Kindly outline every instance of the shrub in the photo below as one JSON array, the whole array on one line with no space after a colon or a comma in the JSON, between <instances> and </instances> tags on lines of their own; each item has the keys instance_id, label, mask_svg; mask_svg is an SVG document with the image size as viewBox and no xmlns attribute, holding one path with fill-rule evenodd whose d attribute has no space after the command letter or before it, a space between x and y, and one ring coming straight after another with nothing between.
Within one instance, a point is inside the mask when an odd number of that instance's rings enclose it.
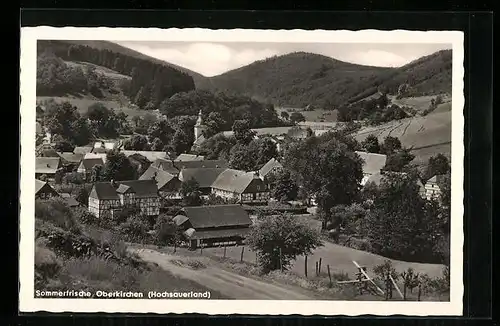
<instances>
[{"instance_id":1,"label":"shrub","mask_svg":"<svg viewBox=\"0 0 500 326\"><path fill-rule=\"evenodd\" d=\"M75 218L71 209L63 199L59 198L52 198L48 200L41 200L37 199L35 202L35 217L53 223L53 224L66 230L70 230L77 233L81 231L80 230L77 220Z\"/></svg>"},{"instance_id":2,"label":"shrub","mask_svg":"<svg viewBox=\"0 0 500 326\"><path fill-rule=\"evenodd\" d=\"M98 220L97 217L86 209L81 207L78 207L74 209L74 215L77 221L84 224L97 224Z\"/></svg>"},{"instance_id":3,"label":"shrub","mask_svg":"<svg viewBox=\"0 0 500 326\"><path fill-rule=\"evenodd\" d=\"M70 184L75 184L79 185L84 183L84 179L81 173L76 172L72 172L70 173L66 173L63 177L63 183L67 184L72 183Z\"/></svg>"},{"instance_id":4,"label":"shrub","mask_svg":"<svg viewBox=\"0 0 500 326\"><path fill-rule=\"evenodd\" d=\"M173 244L177 243L180 237L179 231L176 225L171 216L166 216L168 215L161 214L157 219L156 223L154 227L155 231L155 240L158 245Z\"/></svg>"},{"instance_id":5,"label":"shrub","mask_svg":"<svg viewBox=\"0 0 500 326\"><path fill-rule=\"evenodd\" d=\"M49 249L37 245L35 248L35 271L45 280L48 278L54 277L59 271L61 268L61 262L57 258L55 253Z\"/></svg>"},{"instance_id":6,"label":"shrub","mask_svg":"<svg viewBox=\"0 0 500 326\"><path fill-rule=\"evenodd\" d=\"M123 223L118 226L118 230L124 237L126 239L130 241L144 243L151 239L148 233L149 228L148 225L141 215L136 214L131 216Z\"/></svg>"}]
</instances>

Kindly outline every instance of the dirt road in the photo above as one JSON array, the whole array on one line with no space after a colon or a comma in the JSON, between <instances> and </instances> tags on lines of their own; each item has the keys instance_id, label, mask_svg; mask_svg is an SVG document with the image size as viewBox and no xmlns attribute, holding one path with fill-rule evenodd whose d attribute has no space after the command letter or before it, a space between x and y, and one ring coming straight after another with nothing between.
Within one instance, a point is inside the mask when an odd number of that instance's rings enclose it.
<instances>
[{"instance_id":1,"label":"dirt road","mask_svg":"<svg viewBox=\"0 0 500 326\"><path fill-rule=\"evenodd\" d=\"M249 300L253 299L262 300L270 299L293 300L313 300L318 299L306 294L300 289L286 288L239 275L222 269L209 266L197 270L173 264L170 260L177 259L181 260L186 257L165 254L151 249L141 249L129 248L129 250L138 254L143 260L158 264L162 268L181 278L189 279L203 285L208 288L215 290L229 297L242 300Z\"/></svg>"}]
</instances>

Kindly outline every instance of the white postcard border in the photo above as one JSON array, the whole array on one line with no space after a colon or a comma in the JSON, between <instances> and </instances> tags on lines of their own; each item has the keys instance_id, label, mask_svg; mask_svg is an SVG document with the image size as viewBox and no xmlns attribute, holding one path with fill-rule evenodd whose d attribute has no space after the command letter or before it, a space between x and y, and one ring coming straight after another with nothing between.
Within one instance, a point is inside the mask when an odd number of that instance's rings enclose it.
<instances>
[{"instance_id":1,"label":"white postcard border","mask_svg":"<svg viewBox=\"0 0 500 326\"><path fill-rule=\"evenodd\" d=\"M197 313L215 315L240 314L251 315L345 315L349 316L368 315L458 316L463 314L463 249L464 239L463 232L464 130L464 37L461 31L409 31L399 30L389 31L367 30L360 31L294 30L213 30L207 29L109 28L105 27L91 28L70 27L58 28L44 26L40 27L25 27L21 29L21 100L21 159L20 198L19 301L19 311L24 312L76 312L157 313ZM158 41L214 42L275 42L308 43L441 43L452 44L453 67L452 82L452 171L451 214L452 218L450 266L450 302L319 301L259 300L189 300L173 299L169 300L141 299L46 299L34 298L34 207L35 137L36 69L36 43L37 39L62 40Z\"/></svg>"}]
</instances>

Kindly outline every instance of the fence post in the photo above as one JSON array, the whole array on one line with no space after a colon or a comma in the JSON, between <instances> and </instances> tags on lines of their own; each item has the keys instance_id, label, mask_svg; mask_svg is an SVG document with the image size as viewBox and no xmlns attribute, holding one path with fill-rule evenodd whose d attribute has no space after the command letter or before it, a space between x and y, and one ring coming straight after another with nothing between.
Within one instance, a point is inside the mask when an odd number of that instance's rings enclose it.
<instances>
[{"instance_id":1,"label":"fence post","mask_svg":"<svg viewBox=\"0 0 500 326\"><path fill-rule=\"evenodd\" d=\"M330 267L327 263L328 278L329 276L330 288L332 285L332 281L330 269Z\"/></svg>"},{"instance_id":2,"label":"fence post","mask_svg":"<svg viewBox=\"0 0 500 326\"><path fill-rule=\"evenodd\" d=\"M282 257L282 251L280 246L279 251L279 257L280 271L283 272Z\"/></svg>"},{"instance_id":3,"label":"fence post","mask_svg":"<svg viewBox=\"0 0 500 326\"><path fill-rule=\"evenodd\" d=\"M407 280L405 279L403 279L403 300L407 301L406 300L407 294Z\"/></svg>"},{"instance_id":4,"label":"fence post","mask_svg":"<svg viewBox=\"0 0 500 326\"><path fill-rule=\"evenodd\" d=\"M316 260L315 265L315 273L317 277L318 275L318 263Z\"/></svg>"},{"instance_id":5,"label":"fence post","mask_svg":"<svg viewBox=\"0 0 500 326\"><path fill-rule=\"evenodd\" d=\"M421 291L422 293L421 287L421 283L419 283L418 288L418 292L417 301L421 301Z\"/></svg>"},{"instance_id":6,"label":"fence post","mask_svg":"<svg viewBox=\"0 0 500 326\"><path fill-rule=\"evenodd\" d=\"M321 274L322 259L320 256L318 271L318 276L322 275Z\"/></svg>"},{"instance_id":7,"label":"fence post","mask_svg":"<svg viewBox=\"0 0 500 326\"><path fill-rule=\"evenodd\" d=\"M226 258L226 246L224 243L224 248L223 257Z\"/></svg>"},{"instance_id":8,"label":"fence post","mask_svg":"<svg viewBox=\"0 0 500 326\"><path fill-rule=\"evenodd\" d=\"M203 252L203 243L200 239L200 253L202 256Z\"/></svg>"},{"instance_id":9,"label":"fence post","mask_svg":"<svg viewBox=\"0 0 500 326\"><path fill-rule=\"evenodd\" d=\"M308 257L306 254L305 259L305 265L304 263L305 271L305 276L307 279L308 274L307 276L307 266L308 268L307 263Z\"/></svg>"},{"instance_id":10,"label":"fence post","mask_svg":"<svg viewBox=\"0 0 500 326\"><path fill-rule=\"evenodd\" d=\"M246 247L242 246L241 254L240 261L241 262L243 262L244 248Z\"/></svg>"}]
</instances>

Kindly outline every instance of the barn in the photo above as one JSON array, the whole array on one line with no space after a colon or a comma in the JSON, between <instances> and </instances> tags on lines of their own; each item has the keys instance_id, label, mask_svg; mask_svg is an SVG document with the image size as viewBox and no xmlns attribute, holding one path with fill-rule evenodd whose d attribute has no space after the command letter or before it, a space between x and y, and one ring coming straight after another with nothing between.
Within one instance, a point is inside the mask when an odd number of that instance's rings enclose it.
<instances>
[{"instance_id":1,"label":"barn","mask_svg":"<svg viewBox=\"0 0 500 326\"><path fill-rule=\"evenodd\" d=\"M186 239L189 243L191 249L195 249L201 247L229 246L242 244L250 229L252 222L247 212L239 205L215 205L211 206L184 207L174 218L175 223L181 228Z\"/></svg>"}]
</instances>

